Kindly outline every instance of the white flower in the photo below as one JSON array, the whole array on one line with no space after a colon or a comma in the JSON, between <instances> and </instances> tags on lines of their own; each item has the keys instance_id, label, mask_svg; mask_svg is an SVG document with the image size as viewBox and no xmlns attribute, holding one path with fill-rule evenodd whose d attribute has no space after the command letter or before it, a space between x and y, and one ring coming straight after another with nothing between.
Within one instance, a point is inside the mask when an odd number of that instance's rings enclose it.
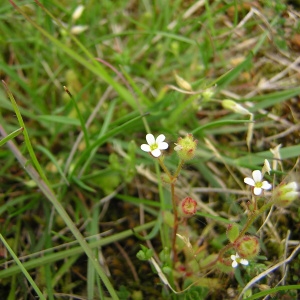
<instances>
[{"instance_id":1,"label":"white flower","mask_svg":"<svg viewBox=\"0 0 300 300\"><path fill-rule=\"evenodd\" d=\"M236 255L231 255L231 258L233 262L232 263L232 267L235 268L239 265L237 264L241 264L247 266L249 264L248 260L240 258L237 252Z\"/></svg>"},{"instance_id":2,"label":"white flower","mask_svg":"<svg viewBox=\"0 0 300 300\"><path fill-rule=\"evenodd\" d=\"M261 171L257 170L255 170L252 172L252 176L253 178L248 177L244 178L244 182L249 185L254 187L254 194L256 195L260 195L262 192L262 190L268 190L272 188L272 185L267 181L262 181L263 176L262 175Z\"/></svg>"},{"instance_id":3,"label":"white flower","mask_svg":"<svg viewBox=\"0 0 300 300\"><path fill-rule=\"evenodd\" d=\"M155 157L159 157L161 154L161 150L164 150L168 148L168 145L165 141L164 143L165 137L163 134L161 134L155 139L153 135L151 134L147 134L146 136L146 140L148 144L143 144L141 145L141 149L146 152L151 152L151 154Z\"/></svg>"}]
</instances>

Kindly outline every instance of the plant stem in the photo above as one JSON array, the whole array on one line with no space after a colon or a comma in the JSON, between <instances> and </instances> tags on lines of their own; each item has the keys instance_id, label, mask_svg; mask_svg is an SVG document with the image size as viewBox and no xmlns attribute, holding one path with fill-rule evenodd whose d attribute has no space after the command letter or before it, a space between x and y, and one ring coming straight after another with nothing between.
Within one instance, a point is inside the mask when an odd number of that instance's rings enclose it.
<instances>
[{"instance_id":1,"label":"plant stem","mask_svg":"<svg viewBox=\"0 0 300 300\"><path fill-rule=\"evenodd\" d=\"M181 170L183 166L185 161L184 160L180 160L180 161L173 177L176 178L178 177L179 173Z\"/></svg>"},{"instance_id":2,"label":"plant stem","mask_svg":"<svg viewBox=\"0 0 300 300\"><path fill-rule=\"evenodd\" d=\"M175 184L173 183L171 183L171 193L173 209L174 219L174 224L172 240L172 249L174 261L173 259L174 264L177 260L178 260L176 248L176 241L178 226L178 217L177 202L175 196Z\"/></svg>"},{"instance_id":3,"label":"plant stem","mask_svg":"<svg viewBox=\"0 0 300 300\"><path fill-rule=\"evenodd\" d=\"M172 175L168 169L166 167L162 159L161 158L160 156L158 159L158 161L159 163L164 172L167 174L170 180L171 181L172 181L174 177Z\"/></svg>"},{"instance_id":4,"label":"plant stem","mask_svg":"<svg viewBox=\"0 0 300 300\"><path fill-rule=\"evenodd\" d=\"M178 228L178 214L177 203L175 193L175 182L184 163L183 159L180 161L178 166L174 175L172 175L166 167L161 158L159 156L158 160L162 169L168 176L170 181L171 195L173 211L174 219L174 224L172 236L172 243L173 263L174 263L178 260L176 248L176 240Z\"/></svg>"}]
</instances>

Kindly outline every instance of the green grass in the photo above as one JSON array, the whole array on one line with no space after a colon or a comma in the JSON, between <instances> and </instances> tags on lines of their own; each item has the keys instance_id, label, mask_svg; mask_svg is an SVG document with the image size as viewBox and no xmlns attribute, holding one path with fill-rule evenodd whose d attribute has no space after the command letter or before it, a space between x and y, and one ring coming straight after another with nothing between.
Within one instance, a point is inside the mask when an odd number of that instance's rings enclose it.
<instances>
[{"instance_id":1,"label":"green grass","mask_svg":"<svg viewBox=\"0 0 300 300\"><path fill-rule=\"evenodd\" d=\"M185 165L175 185L177 201L189 195L198 200L200 208L197 214L188 220L187 227L193 244L199 239L199 256L203 264L227 244L226 229L231 222L246 224L246 202L251 199L242 179L256 169L261 169L265 159L282 163L267 179L276 185L282 182L299 181L300 140L299 135L299 67L294 62L299 56L298 32L300 23L294 7L280 1L266 1L251 9L248 1L83 1L85 9L78 20L71 19L77 4L71 1L14 1L0 3L0 76L3 83L0 92L0 181L0 299L31 299L36 295L50 299L61 299L73 295L81 299L214 299L231 288L236 296L242 297L243 288L254 278L289 255L299 243L299 229L296 225L300 220L299 199L284 209L274 208L259 234L261 241L261 256L268 259L252 261L248 269L242 268L231 277L213 268L207 279L206 272L198 268L191 278L176 279L178 274L168 272L172 262L170 255L172 218L168 214L172 209L171 195L167 184L160 182L162 171L152 157L140 149L147 133L164 134L169 145L164 161L168 169L175 170L178 161L174 148L177 138L191 132L198 141L196 157ZM272 271L272 282L265 276L245 291L245 298L254 299L274 293L295 297L299 288L299 256L297 252L286 269ZM175 294L160 281L148 262L136 259L141 244L153 248L170 283L177 292L189 287L185 293ZM248 117L222 108L223 99L233 99L254 115L251 149L247 148L246 137L252 124ZM192 93L180 91L174 73L191 83ZM268 211L248 229L254 235L267 218ZM74 25L87 25L89 29L77 35L71 34ZM282 143L280 161L268 150ZM270 286L270 292L263 291L261 285ZM215 147L213 151L207 140Z\"/></svg>"}]
</instances>

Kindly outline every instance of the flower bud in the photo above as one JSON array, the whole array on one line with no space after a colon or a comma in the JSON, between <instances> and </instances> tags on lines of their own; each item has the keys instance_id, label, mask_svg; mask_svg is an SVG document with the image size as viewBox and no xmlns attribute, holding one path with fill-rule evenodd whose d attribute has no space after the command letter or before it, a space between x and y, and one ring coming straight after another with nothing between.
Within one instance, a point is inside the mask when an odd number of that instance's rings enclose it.
<instances>
[{"instance_id":1,"label":"flower bud","mask_svg":"<svg viewBox=\"0 0 300 300\"><path fill-rule=\"evenodd\" d=\"M226 232L228 238L231 243L233 243L237 238L239 234L239 225L235 223L231 224L229 224Z\"/></svg>"},{"instance_id":2,"label":"flower bud","mask_svg":"<svg viewBox=\"0 0 300 300\"><path fill-rule=\"evenodd\" d=\"M260 251L260 247L258 238L254 236L251 236L245 235L236 242L235 245L236 252L238 253L239 257L246 259L250 259L253 258L258 255Z\"/></svg>"},{"instance_id":3,"label":"flower bud","mask_svg":"<svg viewBox=\"0 0 300 300\"><path fill-rule=\"evenodd\" d=\"M179 204L179 213L180 215L185 217L189 217L195 214L197 210L197 202L190 197L185 197Z\"/></svg>"},{"instance_id":4,"label":"flower bud","mask_svg":"<svg viewBox=\"0 0 300 300\"><path fill-rule=\"evenodd\" d=\"M78 35L87 30L89 26L85 25L76 25L78 26L73 26L71 29L71 33L75 35Z\"/></svg>"},{"instance_id":5,"label":"flower bud","mask_svg":"<svg viewBox=\"0 0 300 300\"><path fill-rule=\"evenodd\" d=\"M206 102L210 101L214 94L215 93L213 88L209 88L205 90L204 90L202 94L201 94L203 98L203 101L207 101Z\"/></svg>"},{"instance_id":6,"label":"flower bud","mask_svg":"<svg viewBox=\"0 0 300 300\"><path fill-rule=\"evenodd\" d=\"M263 174L268 173L270 176L271 169L269 161L266 159L264 161L264 165L262 169L262 175L265 175Z\"/></svg>"},{"instance_id":7,"label":"flower bud","mask_svg":"<svg viewBox=\"0 0 300 300\"><path fill-rule=\"evenodd\" d=\"M177 143L174 144L176 145L174 149L177 153L179 158L185 161L192 159L195 155L197 144L198 141L194 139L192 134L187 134L185 138L183 138L179 137Z\"/></svg>"},{"instance_id":8,"label":"flower bud","mask_svg":"<svg viewBox=\"0 0 300 300\"><path fill-rule=\"evenodd\" d=\"M188 91L192 91L192 88L189 82L188 82L181 77L179 76L174 72L174 75L176 82L181 89Z\"/></svg>"},{"instance_id":9,"label":"flower bud","mask_svg":"<svg viewBox=\"0 0 300 300\"><path fill-rule=\"evenodd\" d=\"M289 205L300 196L297 190L298 186L296 182L291 182L287 184L282 184L277 187L274 191L273 193L273 197L275 205L282 207L285 207Z\"/></svg>"},{"instance_id":10,"label":"flower bud","mask_svg":"<svg viewBox=\"0 0 300 300\"><path fill-rule=\"evenodd\" d=\"M75 21L80 18L85 8L83 5L79 5L75 10L72 15L72 19Z\"/></svg>"},{"instance_id":11,"label":"flower bud","mask_svg":"<svg viewBox=\"0 0 300 300\"><path fill-rule=\"evenodd\" d=\"M249 111L239 104L232 100L227 99L222 101L222 105L224 108L232 111L242 115L250 115L251 113Z\"/></svg>"},{"instance_id":12,"label":"flower bud","mask_svg":"<svg viewBox=\"0 0 300 300\"><path fill-rule=\"evenodd\" d=\"M281 158L280 149L282 146L282 144L279 144L273 148L270 148L270 152L272 153L274 158L273 161L272 165L272 169L276 171L277 169L278 164L281 164Z\"/></svg>"}]
</instances>

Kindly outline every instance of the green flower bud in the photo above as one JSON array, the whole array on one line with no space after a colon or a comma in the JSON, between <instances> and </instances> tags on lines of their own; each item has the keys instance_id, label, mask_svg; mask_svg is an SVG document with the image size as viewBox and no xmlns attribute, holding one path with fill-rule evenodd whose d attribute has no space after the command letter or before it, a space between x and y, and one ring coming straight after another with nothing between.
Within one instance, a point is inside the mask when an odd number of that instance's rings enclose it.
<instances>
[{"instance_id":1,"label":"green flower bud","mask_svg":"<svg viewBox=\"0 0 300 300\"><path fill-rule=\"evenodd\" d=\"M233 243L237 238L239 234L239 225L235 223L231 224L229 224L226 232L228 238L231 243Z\"/></svg>"},{"instance_id":2,"label":"green flower bud","mask_svg":"<svg viewBox=\"0 0 300 300\"><path fill-rule=\"evenodd\" d=\"M189 82L188 82L181 77L179 76L174 72L174 74L176 82L181 89L188 91L192 91L192 88Z\"/></svg>"},{"instance_id":3,"label":"green flower bud","mask_svg":"<svg viewBox=\"0 0 300 300\"><path fill-rule=\"evenodd\" d=\"M250 259L255 257L259 254L260 250L260 247L258 238L254 236L251 236L245 235L237 241L235 243L235 247L237 254L238 252L239 257L246 259Z\"/></svg>"},{"instance_id":4,"label":"green flower bud","mask_svg":"<svg viewBox=\"0 0 300 300\"><path fill-rule=\"evenodd\" d=\"M205 92L204 90L202 94L203 100L207 102L210 101L213 96L215 92L213 88L209 88L205 90Z\"/></svg>"},{"instance_id":5,"label":"green flower bud","mask_svg":"<svg viewBox=\"0 0 300 300\"><path fill-rule=\"evenodd\" d=\"M177 153L179 158L185 161L192 159L195 155L197 144L198 141L194 139L192 134L186 134L188 135L184 138L179 137L177 143L174 144L176 145L174 149Z\"/></svg>"},{"instance_id":6,"label":"green flower bud","mask_svg":"<svg viewBox=\"0 0 300 300\"><path fill-rule=\"evenodd\" d=\"M279 185L274 191L273 193L273 197L275 205L282 207L285 207L289 205L300 196L297 190L298 186L296 182L289 182L291 183Z\"/></svg>"},{"instance_id":7,"label":"green flower bud","mask_svg":"<svg viewBox=\"0 0 300 300\"><path fill-rule=\"evenodd\" d=\"M226 109L230 110L236 113L243 115L250 115L251 113L249 111L239 104L232 100L227 99L222 101L222 106Z\"/></svg>"}]
</instances>

